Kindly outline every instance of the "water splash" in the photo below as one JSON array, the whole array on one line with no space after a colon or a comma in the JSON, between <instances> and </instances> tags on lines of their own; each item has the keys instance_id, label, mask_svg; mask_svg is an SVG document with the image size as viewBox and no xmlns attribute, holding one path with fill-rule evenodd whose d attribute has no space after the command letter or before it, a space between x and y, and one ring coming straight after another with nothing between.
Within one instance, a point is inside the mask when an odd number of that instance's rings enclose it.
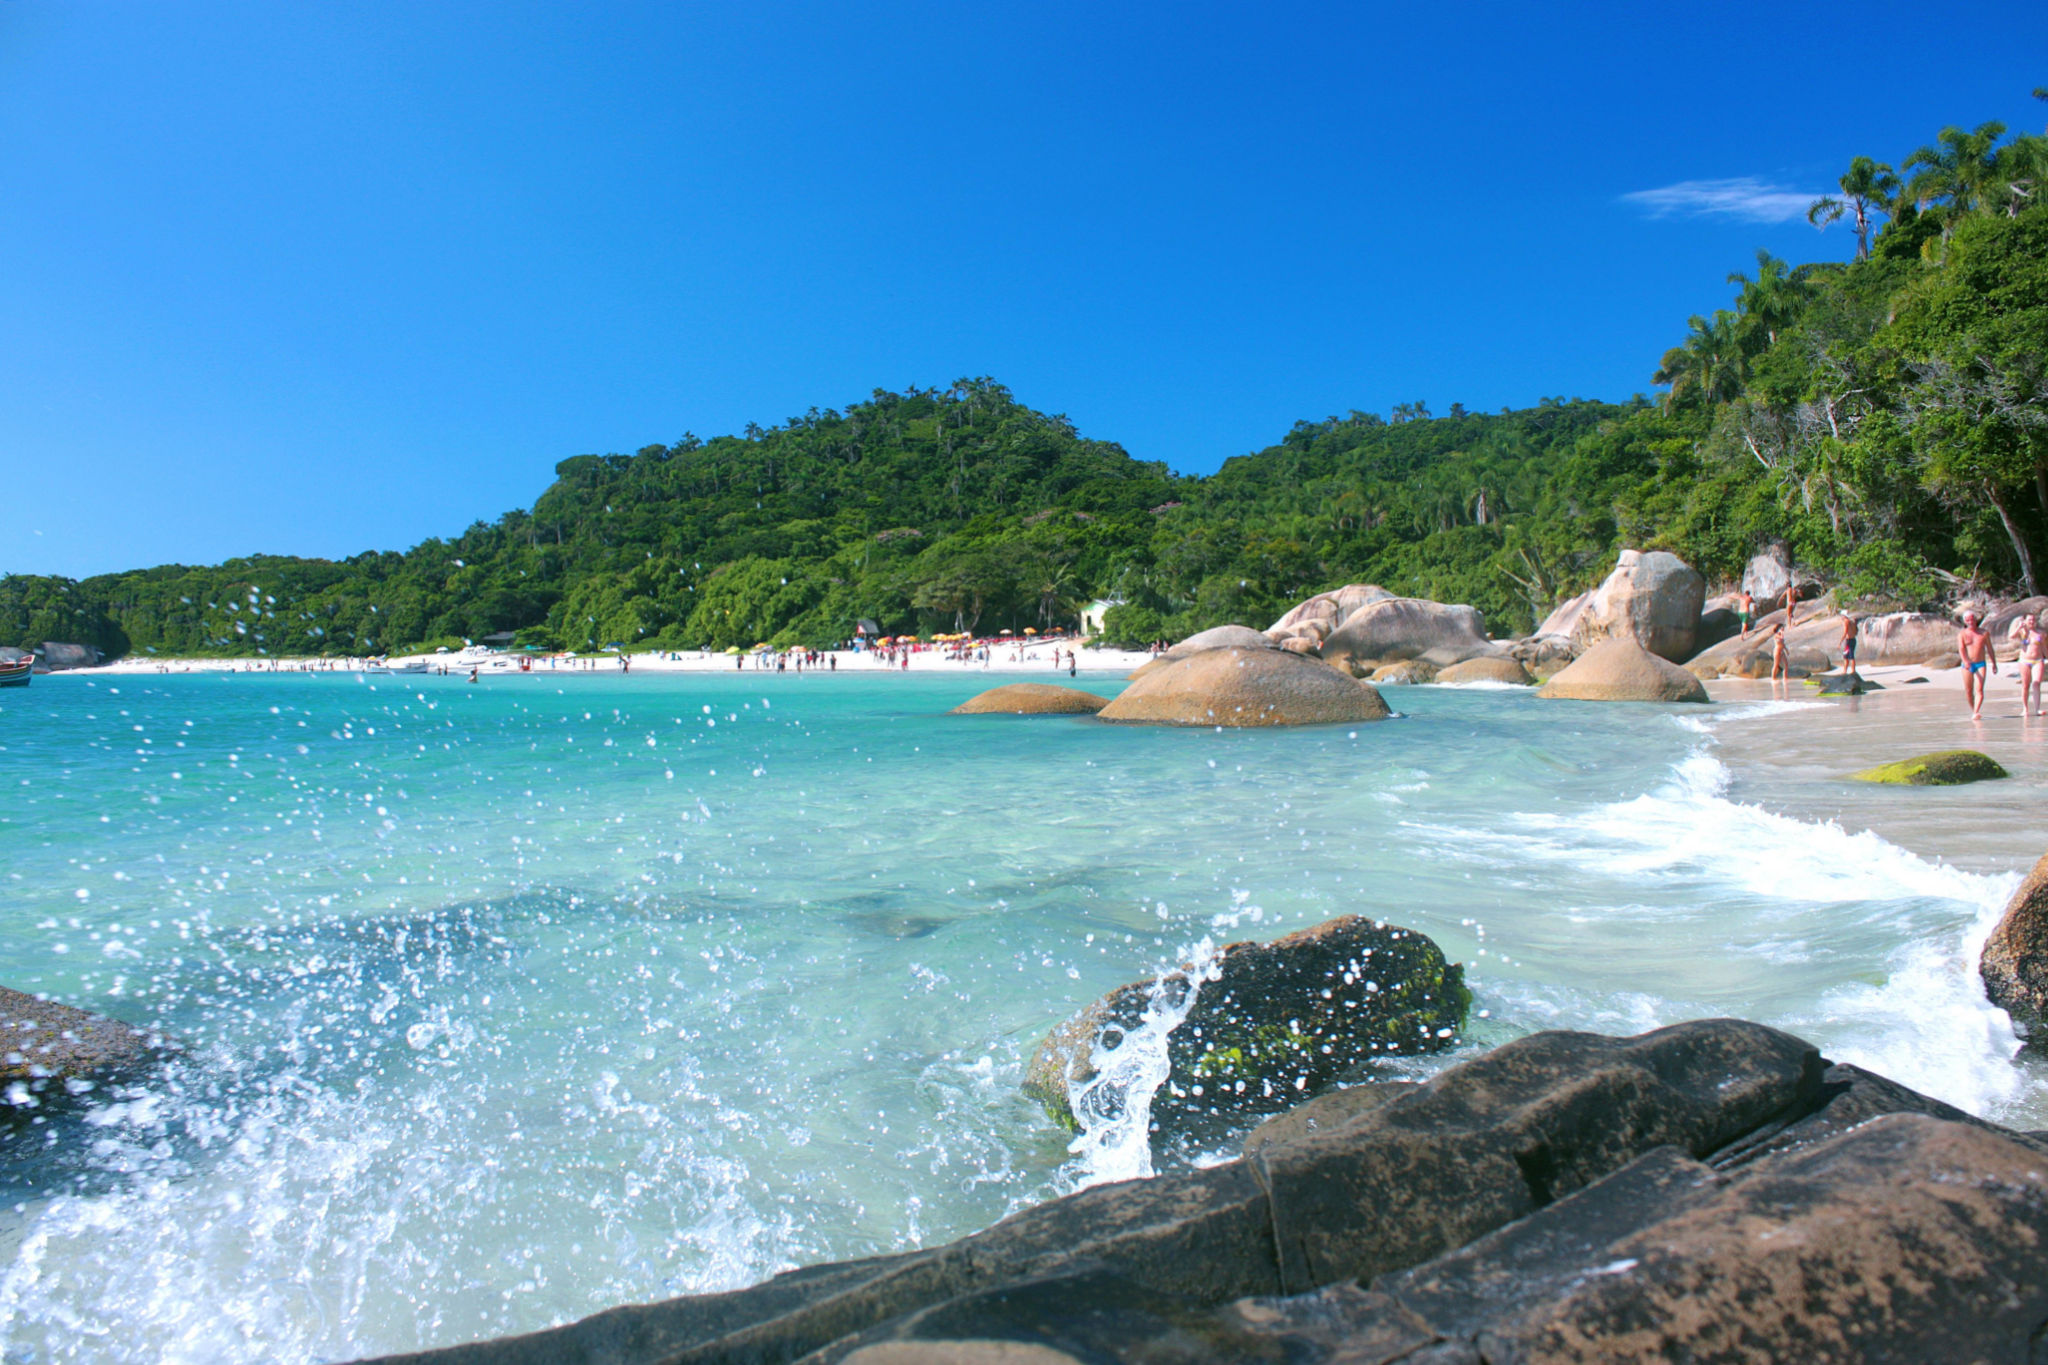
<instances>
[{"instance_id":1,"label":"water splash","mask_svg":"<svg viewBox=\"0 0 2048 1365\"><path fill-rule=\"evenodd\" d=\"M1193 946L1186 966L1162 974L1154 981L1142 1021L1128 1031L1109 1026L1100 1031L1091 1046L1091 1075L1078 1085L1070 1082L1069 1105L1081 1130L1068 1149L1076 1159L1069 1169L1068 1189L1154 1175L1150 1136L1151 1101L1170 1074L1168 1038L1193 1010L1201 985L1220 976L1221 950L1206 936Z\"/></svg>"}]
</instances>

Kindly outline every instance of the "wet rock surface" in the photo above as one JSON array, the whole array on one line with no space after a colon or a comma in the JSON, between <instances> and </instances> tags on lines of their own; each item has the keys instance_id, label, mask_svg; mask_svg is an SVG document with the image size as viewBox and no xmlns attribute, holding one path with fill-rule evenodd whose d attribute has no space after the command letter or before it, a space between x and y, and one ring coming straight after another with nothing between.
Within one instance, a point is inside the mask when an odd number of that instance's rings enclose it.
<instances>
[{"instance_id":1,"label":"wet rock surface","mask_svg":"<svg viewBox=\"0 0 2048 1365\"><path fill-rule=\"evenodd\" d=\"M2038 1046L2043 1029L2048 1027L2048 855L2043 856L2017 889L1984 946L1980 959L1980 974L1989 1000L2007 1012Z\"/></svg>"},{"instance_id":2,"label":"wet rock surface","mask_svg":"<svg viewBox=\"0 0 2048 1365\"><path fill-rule=\"evenodd\" d=\"M1418 1085L1329 1094L1256 1131L1244 1159L1155 1179L1102 1186L1030 1209L948 1247L792 1272L746 1290L615 1309L550 1331L396 1359L441 1362L853 1361L860 1365L1057 1365L1061 1362L1448 1362L2026 1360L2048 1317L2048 1162L2040 1139L2003 1130L1857 1068L1829 1065L1799 1038L1743 1021L1708 1019L1625 1039L1564 1032L1521 1038Z\"/></svg>"},{"instance_id":3,"label":"wet rock surface","mask_svg":"<svg viewBox=\"0 0 2048 1365\"><path fill-rule=\"evenodd\" d=\"M147 1031L103 1016L0 986L0 1113L35 1110L68 1098L144 1065L163 1044Z\"/></svg>"},{"instance_id":4,"label":"wet rock surface","mask_svg":"<svg viewBox=\"0 0 2048 1365\"><path fill-rule=\"evenodd\" d=\"M1210 979L1198 982L1192 1008L1166 1038L1167 1079L1152 1099L1154 1131L1173 1133L1217 1115L1271 1114L1322 1092L1363 1061L1440 1051L1452 1045L1471 999L1461 971L1427 935L1356 916L1347 916L1267 942L1226 945ZM1062 1125L1075 1126L1069 1096L1095 1078L1099 1045L1103 1060L1140 1039L1148 1012L1156 1003L1184 1009L1189 979L1185 975L1123 986L1064 1022L1042 1041L1027 1067L1023 1088Z\"/></svg>"},{"instance_id":5,"label":"wet rock surface","mask_svg":"<svg viewBox=\"0 0 2048 1365\"><path fill-rule=\"evenodd\" d=\"M1848 775L1854 780L1877 783L1918 786L1953 785L2006 778L2009 774L2006 769L1988 756L1974 750L1951 750L1926 754L1858 771Z\"/></svg>"}]
</instances>

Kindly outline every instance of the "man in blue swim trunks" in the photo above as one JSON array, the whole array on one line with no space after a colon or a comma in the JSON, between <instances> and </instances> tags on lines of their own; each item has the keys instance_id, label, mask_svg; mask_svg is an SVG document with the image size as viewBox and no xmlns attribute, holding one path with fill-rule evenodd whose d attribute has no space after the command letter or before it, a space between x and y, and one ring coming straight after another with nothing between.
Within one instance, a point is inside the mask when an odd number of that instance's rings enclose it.
<instances>
[{"instance_id":1,"label":"man in blue swim trunks","mask_svg":"<svg viewBox=\"0 0 2048 1365\"><path fill-rule=\"evenodd\" d=\"M1970 705L1973 720L1980 719L1985 695L1987 665L1992 675L1998 671L1995 650L1990 635L1980 627L1978 612L1964 612L1963 625L1958 637L1957 649L1965 671L1964 684L1966 702Z\"/></svg>"}]
</instances>

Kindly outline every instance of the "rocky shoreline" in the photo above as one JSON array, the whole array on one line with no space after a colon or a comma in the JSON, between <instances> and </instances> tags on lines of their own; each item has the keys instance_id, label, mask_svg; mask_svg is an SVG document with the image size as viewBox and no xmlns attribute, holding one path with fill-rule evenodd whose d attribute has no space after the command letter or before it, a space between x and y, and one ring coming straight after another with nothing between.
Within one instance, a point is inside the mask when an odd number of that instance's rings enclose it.
<instances>
[{"instance_id":1,"label":"rocky shoreline","mask_svg":"<svg viewBox=\"0 0 2048 1365\"><path fill-rule=\"evenodd\" d=\"M1856 1067L1831 1063L1800 1038L1750 1022L1708 1019L1625 1039L1559 1031L1521 1038L1415 1086L1333 1091L1256 1130L1242 1157L1203 1170L1097 1187L1024 1211L944 1248L795 1270L743 1291L627 1306L533 1334L381 1359L423 1365L807 1361L864 1364L1274 1361L1462 1365L1640 1360L2026 1360L2048 1322L2048 1140L1986 1123Z\"/></svg>"}]
</instances>

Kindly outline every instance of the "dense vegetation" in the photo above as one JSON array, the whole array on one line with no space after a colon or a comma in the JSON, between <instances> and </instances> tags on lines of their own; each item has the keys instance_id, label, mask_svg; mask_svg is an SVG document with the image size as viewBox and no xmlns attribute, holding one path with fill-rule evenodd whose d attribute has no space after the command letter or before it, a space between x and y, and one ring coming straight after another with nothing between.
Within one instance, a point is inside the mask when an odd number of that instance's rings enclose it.
<instances>
[{"instance_id":1,"label":"dense vegetation","mask_svg":"<svg viewBox=\"0 0 2048 1365\"><path fill-rule=\"evenodd\" d=\"M992 379L893 393L734 436L568 459L533 507L415 547L336 562L267 556L69 580L18 575L0 579L0 644L62 640L173 654L368 654L518 631L521 643L582 649L836 643L863 617L892 632L1067 625L1082 601L1112 597L1111 635L1131 642L1233 620L1261 625L1305 594L1353 580L1481 607L1496 633L1526 629L1562 596L1595 581L1623 545L1669 548L1724 581L1772 539L1857 597L1917 605L1958 590L2038 587L2036 557L2048 527L2048 138L1952 128L1893 167L1859 156L1811 218L1851 224L1856 260L1796 267L1761 253L1727 309L1694 319L1651 377L1665 395L1618 404L1556 398L1517 412L1432 414L1423 403L1296 424L1280 443L1201 478L1180 477L1023 405Z\"/></svg>"}]
</instances>

